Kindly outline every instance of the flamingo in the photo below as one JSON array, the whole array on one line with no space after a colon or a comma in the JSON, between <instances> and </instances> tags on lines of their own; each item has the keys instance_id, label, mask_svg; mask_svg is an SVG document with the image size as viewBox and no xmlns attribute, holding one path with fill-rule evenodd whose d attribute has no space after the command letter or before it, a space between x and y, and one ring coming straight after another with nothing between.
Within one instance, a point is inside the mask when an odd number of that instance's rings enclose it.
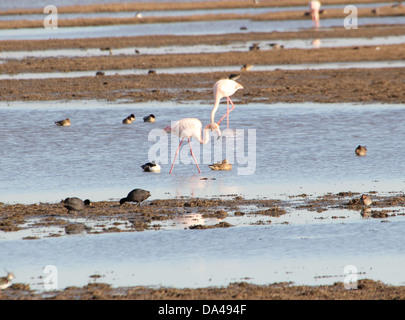
<instances>
[{"instance_id":1,"label":"flamingo","mask_svg":"<svg viewBox=\"0 0 405 320\"><path fill-rule=\"evenodd\" d=\"M235 107L230 97L232 95L239 89L243 89L242 85L235 81L230 79L221 79L215 83L213 88L214 102L214 106L211 113L211 123L214 123L215 114L219 106L220 100L225 97L227 98L227 113L219 120L218 125L220 124L225 117L227 117L227 128L229 128L229 114ZM229 108L229 103L233 104L230 110Z\"/></svg>"},{"instance_id":2,"label":"flamingo","mask_svg":"<svg viewBox=\"0 0 405 320\"><path fill-rule=\"evenodd\" d=\"M202 124L200 120L195 118L184 118L173 123L172 126L167 126L164 130L165 132L175 134L182 139L176 151L174 159L169 174L171 174L172 170L180 148L185 138L187 138L189 143L190 151L198 169L199 173L202 173L199 167L194 154L191 147L190 138L194 137L202 144L207 144L209 140L209 130L216 132L219 138L221 136L221 132L218 124L213 122L209 124L204 128L204 132L202 134Z\"/></svg>"},{"instance_id":3,"label":"flamingo","mask_svg":"<svg viewBox=\"0 0 405 320\"><path fill-rule=\"evenodd\" d=\"M312 20L315 24L315 27L318 28L319 26L319 12L321 5L321 4L319 1L315 0L309 2L309 6L311 13Z\"/></svg>"}]
</instances>

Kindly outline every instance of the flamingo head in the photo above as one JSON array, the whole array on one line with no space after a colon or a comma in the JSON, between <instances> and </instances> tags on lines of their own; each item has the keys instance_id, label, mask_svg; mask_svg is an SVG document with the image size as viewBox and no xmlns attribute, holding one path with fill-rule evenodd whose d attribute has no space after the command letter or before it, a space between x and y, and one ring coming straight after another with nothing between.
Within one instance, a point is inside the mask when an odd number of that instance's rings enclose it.
<instances>
[{"instance_id":1,"label":"flamingo head","mask_svg":"<svg viewBox=\"0 0 405 320\"><path fill-rule=\"evenodd\" d=\"M215 131L217 133L218 137L218 139L221 135L221 131L218 124L214 122L211 123L206 126L206 129L210 129L211 131Z\"/></svg>"}]
</instances>

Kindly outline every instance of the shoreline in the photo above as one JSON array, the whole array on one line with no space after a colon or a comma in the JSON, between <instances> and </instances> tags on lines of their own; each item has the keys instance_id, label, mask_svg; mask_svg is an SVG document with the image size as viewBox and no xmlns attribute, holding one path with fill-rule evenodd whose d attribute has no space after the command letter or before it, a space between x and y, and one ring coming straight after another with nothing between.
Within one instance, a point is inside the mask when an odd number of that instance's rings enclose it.
<instances>
[{"instance_id":1,"label":"shoreline","mask_svg":"<svg viewBox=\"0 0 405 320\"><path fill-rule=\"evenodd\" d=\"M344 283L338 282L331 285L310 286L298 285L293 285L289 283L277 283L266 285L256 285L245 282L238 282L232 283L225 287L211 287L194 289L160 288L153 288L145 286L121 287L116 288L104 283L91 283L82 287L70 287L63 290L58 290L41 293L32 292L27 285L17 283L5 290L0 291L0 300L157 300L207 300L221 300L246 301L259 300L263 303L269 300L389 300L405 300L405 286L391 286L378 281L363 279L356 283L357 289L346 289Z\"/></svg>"},{"instance_id":2,"label":"shoreline","mask_svg":"<svg viewBox=\"0 0 405 320\"><path fill-rule=\"evenodd\" d=\"M53 291L35 291L27 284L15 282L11 287L0 291L0 300L88 300L97 299L120 300L256 300L342 300L378 300L405 299L405 285L389 285L377 280L359 279L357 283L357 289L347 290L343 282L335 282L329 285L299 285L289 282L258 285L245 282L233 282L226 286L219 286L195 288L183 288L143 286L116 287L98 280L101 276L89 278L89 283L80 287L73 286ZM292 197L288 200L260 200L237 197L231 200L194 198L188 198L146 201L140 206L128 204L119 206L117 201L105 201L95 202L78 214L79 217L85 217L88 225L93 219L104 226L104 230L94 234L117 232L141 232L147 230L158 230L153 225L175 217L181 208L201 213L205 217L225 219L236 215L239 206L244 207L255 205L261 209L237 214L273 220L269 224L283 224L283 217L291 207L299 214L299 210L307 210L320 213L331 208L343 208L363 213L364 209L359 202L360 193L353 193L349 191L315 197L304 194ZM62 227L70 224L62 218L67 216L66 210L61 203L43 203L28 205L0 205L0 212L3 230L8 228L7 232L12 232L29 219L35 218L37 222L32 228L39 226ZM396 194L386 195L371 194L374 200L370 210L362 214L365 218L387 223L402 213L398 213L398 208L405 208L405 196L401 191ZM223 221L204 228L195 228L190 225L190 229L201 229L194 232L204 232L204 229L237 227ZM129 219L132 225L131 229L123 231L116 222L120 220ZM343 219L341 223L351 223L343 216L335 217L322 214L323 219ZM58 235L53 232L48 237L68 236L70 235ZM36 237L29 237L24 241L36 241ZM108 222L103 223L102 216L106 222L110 219L113 227L109 227ZM93 232L87 231L89 237ZM74 217L74 213L68 216Z\"/></svg>"}]
</instances>

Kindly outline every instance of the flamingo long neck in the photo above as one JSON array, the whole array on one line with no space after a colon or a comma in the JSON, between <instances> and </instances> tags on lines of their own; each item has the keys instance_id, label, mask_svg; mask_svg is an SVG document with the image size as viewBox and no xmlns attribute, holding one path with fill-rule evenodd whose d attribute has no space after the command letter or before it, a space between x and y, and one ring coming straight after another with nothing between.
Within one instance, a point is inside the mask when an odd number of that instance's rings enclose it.
<instances>
[{"instance_id":1,"label":"flamingo long neck","mask_svg":"<svg viewBox=\"0 0 405 320\"><path fill-rule=\"evenodd\" d=\"M215 94L215 101L214 106L211 113L211 123L214 123L215 115L219 106L220 100L221 100L221 96L217 94L216 96Z\"/></svg>"},{"instance_id":2,"label":"flamingo long neck","mask_svg":"<svg viewBox=\"0 0 405 320\"><path fill-rule=\"evenodd\" d=\"M210 137L209 132L209 125L207 125L202 132L200 138L199 136L198 140L200 143L201 144L207 144L209 140Z\"/></svg>"}]
</instances>

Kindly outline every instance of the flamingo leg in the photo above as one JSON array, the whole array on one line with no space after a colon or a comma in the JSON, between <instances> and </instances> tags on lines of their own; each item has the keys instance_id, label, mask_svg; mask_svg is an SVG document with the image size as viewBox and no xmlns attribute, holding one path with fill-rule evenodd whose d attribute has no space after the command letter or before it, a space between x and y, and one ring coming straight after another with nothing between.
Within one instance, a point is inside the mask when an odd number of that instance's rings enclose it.
<instances>
[{"instance_id":1,"label":"flamingo leg","mask_svg":"<svg viewBox=\"0 0 405 320\"><path fill-rule=\"evenodd\" d=\"M228 122L229 120L229 114L235 107L235 106L232 101L228 96L227 98L227 102L232 104L232 108L227 110L227 113L219 120L217 124L219 125L223 120L226 117L228 117ZM229 124L228 127L229 129Z\"/></svg>"},{"instance_id":2,"label":"flamingo leg","mask_svg":"<svg viewBox=\"0 0 405 320\"><path fill-rule=\"evenodd\" d=\"M230 113L229 108L229 97L227 97L227 129L229 129L229 111Z\"/></svg>"},{"instance_id":3,"label":"flamingo leg","mask_svg":"<svg viewBox=\"0 0 405 320\"><path fill-rule=\"evenodd\" d=\"M172 170L174 166L174 164L176 160L178 153L182 143L183 143L184 138L183 138L180 143L176 151L173 163L172 164L169 174L171 174Z\"/></svg>"},{"instance_id":4,"label":"flamingo leg","mask_svg":"<svg viewBox=\"0 0 405 320\"><path fill-rule=\"evenodd\" d=\"M192 150L191 145L190 138L188 138L189 145L191 154L194 159L195 162L198 169L199 173L201 173L201 171L199 167L194 154Z\"/></svg>"}]
</instances>

